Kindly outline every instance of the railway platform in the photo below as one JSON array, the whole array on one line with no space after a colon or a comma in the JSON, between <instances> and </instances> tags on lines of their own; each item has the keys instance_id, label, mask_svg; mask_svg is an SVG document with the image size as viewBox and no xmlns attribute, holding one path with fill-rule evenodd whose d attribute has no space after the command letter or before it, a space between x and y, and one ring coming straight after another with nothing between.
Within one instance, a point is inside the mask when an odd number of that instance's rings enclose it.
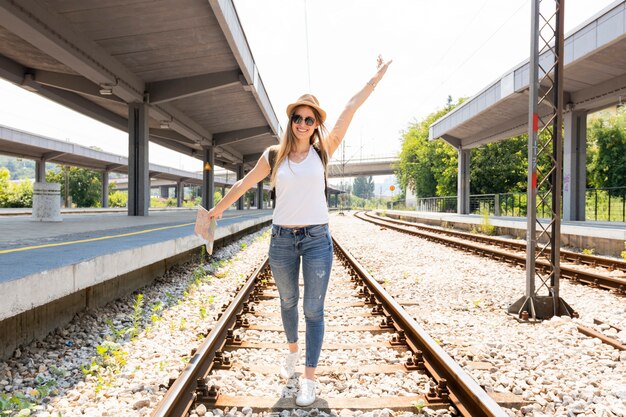
<instances>
[{"instance_id":1,"label":"railway platform","mask_svg":"<svg viewBox=\"0 0 626 417\"><path fill-rule=\"evenodd\" d=\"M69 321L78 312L89 307L97 307L146 285L173 265L187 260L198 251L202 243L193 233L196 210L175 209L171 210L156 210L148 216L129 216L124 212L88 211L64 216L63 222L44 223L32 221L29 215L0 216L0 293L3 299L0 308L0 356L15 349L18 345L43 335L63 323ZM256 210L236 211L227 211L218 223L215 241L234 239L271 222L271 210Z\"/></svg>"},{"instance_id":2,"label":"railway platform","mask_svg":"<svg viewBox=\"0 0 626 417\"><path fill-rule=\"evenodd\" d=\"M570 248L593 250L594 254L610 256L621 257L621 252L626 250L626 223L618 222L584 221L562 221L561 226L561 245ZM392 210L386 210L385 215L392 218L438 226L455 228L467 231L478 229L487 221L489 225L495 227L496 235L503 235L516 238L525 239L526 235L527 222L525 217L513 217L491 216L486 220L483 216L473 214L463 215L452 213L424 212Z\"/></svg>"}]
</instances>

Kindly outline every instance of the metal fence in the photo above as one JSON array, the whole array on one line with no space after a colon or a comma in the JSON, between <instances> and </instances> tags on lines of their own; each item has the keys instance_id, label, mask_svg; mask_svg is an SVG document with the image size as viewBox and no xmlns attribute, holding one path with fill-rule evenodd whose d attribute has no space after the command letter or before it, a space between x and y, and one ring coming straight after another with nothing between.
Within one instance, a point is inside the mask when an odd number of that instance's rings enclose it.
<instances>
[{"instance_id":1,"label":"metal fence","mask_svg":"<svg viewBox=\"0 0 626 417\"><path fill-rule=\"evenodd\" d=\"M610 188L586 189L586 220L626 222L626 187L614 187ZM527 193L498 193L491 194L470 195L470 214L487 214L496 216L525 217L527 212ZM457 213L457 196L447 196L445 197L438 197L418 198L416 210L421 211ZM549 218L551 211L550 202L542 202L537 207L537 218Z\"/></svg>"}]
</instances>

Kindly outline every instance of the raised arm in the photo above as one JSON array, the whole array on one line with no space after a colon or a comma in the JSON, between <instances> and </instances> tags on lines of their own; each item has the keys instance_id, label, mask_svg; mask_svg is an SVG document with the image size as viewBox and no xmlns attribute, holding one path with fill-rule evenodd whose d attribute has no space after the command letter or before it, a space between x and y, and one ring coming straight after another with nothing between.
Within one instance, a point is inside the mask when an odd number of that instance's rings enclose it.
<instances>
[{"instance_id":1,"label":"raised arm","mask_svg":"<svg viewBox=\"0 0 626 417\"><path fill-rule=\"evenodd\" d=\"M382 64L375 75L369 80L359 92L350 99L330 133L328 137L328 149L329 157L331 157L341 143L345 135L355 113L358 108L363 104L373 91L377 84L382 78L387 70L392 61L391 60L386 63Z\"/></svg>"},{"instance_id":2,"label":"raised arm","mask_svg":"<svg viewBox=\"0 0 626 417\"><path fill-rule=\"evenodd\" d=\"M270 171L270 166L267 160L262 156L261 156L252 170L240 180L237 181L229 191L215 207L210 210L208 214L209 218L221 218L223 212L248 190L269 175Z\"/></svg>"}]
</instances>

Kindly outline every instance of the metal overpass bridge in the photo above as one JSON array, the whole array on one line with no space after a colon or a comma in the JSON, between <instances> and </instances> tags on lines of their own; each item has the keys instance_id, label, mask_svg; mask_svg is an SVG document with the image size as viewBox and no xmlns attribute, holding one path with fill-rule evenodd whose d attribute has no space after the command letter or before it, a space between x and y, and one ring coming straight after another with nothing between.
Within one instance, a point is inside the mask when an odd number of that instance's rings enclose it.
<instances>
[{"instance_id":1,"label":"metal overpass bridge","mask_svg":"<svg viewBox=\"0 0 626 417\"><path fill-rule=\"evenodd\" d=\"M331 161L328 168L329 178L351 177L360 176L393 175L395 168L400 160L396 157L383 157L381 158L372 158L355 160L351 160L344 163L336 161Z\"/></svg>"}]
</instances>

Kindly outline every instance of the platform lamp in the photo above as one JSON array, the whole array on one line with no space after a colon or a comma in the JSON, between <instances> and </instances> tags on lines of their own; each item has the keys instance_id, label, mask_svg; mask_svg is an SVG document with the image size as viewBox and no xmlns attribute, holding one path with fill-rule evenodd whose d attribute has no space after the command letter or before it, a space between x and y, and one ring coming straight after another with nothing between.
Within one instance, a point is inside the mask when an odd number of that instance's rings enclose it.
<instances>
[{"instance_id":1,"label":"platform lamp","mask_svg":"<svg viewBox=\"0 0 626 417\"><path fill-rule=\"evenodd\" d=\"M209 163L208 161L207 161L204 166L204 170L207 171L211 171L212 169L212 168Z\"/></svg>"}]
</instances>

